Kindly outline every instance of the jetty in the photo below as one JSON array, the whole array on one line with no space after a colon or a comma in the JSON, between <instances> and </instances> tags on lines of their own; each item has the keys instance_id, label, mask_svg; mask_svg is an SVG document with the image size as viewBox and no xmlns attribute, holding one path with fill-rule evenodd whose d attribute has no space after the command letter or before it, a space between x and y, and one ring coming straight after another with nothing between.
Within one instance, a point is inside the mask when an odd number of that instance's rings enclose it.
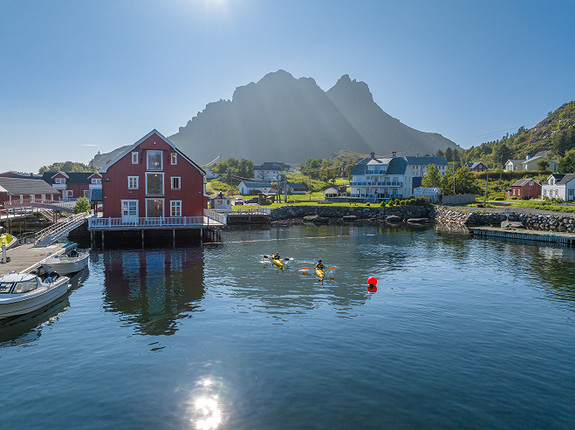
<instances>
[{"instance_id":1,"label":"jetty","mask_svg":"<svg viewBox=\"0 0 575 430\"><path fill-rule=\"evenodd\" d=\"M469 229L472 236L482 238L499 238L507 240L540 242L552 244L560 244L569 247L575 247L575 234L559 232L535 230L512 229L493 227L474 227Z\"/></svg>"},{"instance_id":2,"label":"jetty","mask_svg":"<svg viewBox=\"0 0 575 430\"><path fill-rule=\"evenodd\" d=\"M2 253L0 250L0 276L12 272L29 273L39 268L44 260L51 256L63 254L76 247L76 243L59 243L43 247L36 247L32 244L21 245L7 250L5 256L10 258L6 263L2 263Z\"/></svg>"}]
</instances>

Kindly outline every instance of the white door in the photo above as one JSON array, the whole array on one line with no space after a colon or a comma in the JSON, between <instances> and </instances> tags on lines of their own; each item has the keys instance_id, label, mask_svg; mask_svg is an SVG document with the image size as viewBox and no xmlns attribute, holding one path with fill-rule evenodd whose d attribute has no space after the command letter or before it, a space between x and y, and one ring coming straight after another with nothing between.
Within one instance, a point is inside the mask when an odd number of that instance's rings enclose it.
<instances>
[{"instance_id":1,"label":"white door","mask_svg":"<svg viewBox=\"0 0 575 430\"><path fill-rule=\"evenodd\" d=\"M122 200L122 223L136 223L138 218L138 200Z\"/></svg>"}]
</instances>

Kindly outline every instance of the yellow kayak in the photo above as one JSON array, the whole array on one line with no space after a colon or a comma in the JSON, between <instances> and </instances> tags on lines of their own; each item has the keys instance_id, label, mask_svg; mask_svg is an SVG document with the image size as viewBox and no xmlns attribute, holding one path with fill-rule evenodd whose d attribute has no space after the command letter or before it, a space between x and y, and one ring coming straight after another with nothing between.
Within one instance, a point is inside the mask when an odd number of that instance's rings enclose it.
<instances>
[{"instance_id":1,"label":"yellow kayak","mask_svg":"<svg viewBox=\"0 0 575 430\"><path fill-rule=\"evenodd\" d=\"M278 267L283 269L284 264L281 260L277 259L273 259L272 257L272 261L274 265L275 264Z\"/></svg>"},{"instance_id":2,"label":"yellow kayak","mask_svg":"<svg viewBox=\"0 0 575 430\"><path fill-rule=\"evenodd\" d=\"M323 279L325 276L325 269L315 268L315 272L318 277L323 280Z\"/></svg>"}]
</instances>

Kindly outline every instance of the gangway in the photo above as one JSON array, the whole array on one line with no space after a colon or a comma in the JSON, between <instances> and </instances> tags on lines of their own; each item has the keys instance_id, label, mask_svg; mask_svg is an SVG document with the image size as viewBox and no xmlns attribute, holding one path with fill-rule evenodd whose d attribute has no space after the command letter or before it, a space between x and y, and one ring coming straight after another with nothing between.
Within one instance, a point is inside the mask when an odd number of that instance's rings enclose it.
<instances>
[{"instance_id":1,"label":"gangway","mask_svg":"<svg viewBox=\"0 0 575 430\"><path fill-rule=\"evenodd\" d=\"M53 243L65 236L71 231L83 224L88 218L93 216L87 212L81 212L83 213L76 214L66 218L58 222L47 228L40 231L35 235L34 246L37 247L43 247Z\"/></svg>"}]
</instances>

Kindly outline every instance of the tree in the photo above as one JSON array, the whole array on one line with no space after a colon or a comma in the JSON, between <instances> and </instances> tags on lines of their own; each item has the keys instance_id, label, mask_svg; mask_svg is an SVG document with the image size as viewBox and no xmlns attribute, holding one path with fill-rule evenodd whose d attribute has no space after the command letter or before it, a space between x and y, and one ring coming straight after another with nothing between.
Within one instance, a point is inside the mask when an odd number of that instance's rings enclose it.
<instances>
[{"instance_id":1,"label":"tree","mask_svg":"<svg viewBox=\"0 0 575 430\"><path fill-rule=\"evenodd\" d=\"M73 208L74 213L76 214L84 212L88 212L92 209L90 203L86 197L80 197L76 202L75 206Z\"/></svg>"},{"instance_id":2,"label":"tree","mask_svg":"<svg viewBox=\"0 0 575 430\"><path fill-rule=\"evenodd\" d=\"M441 187L441 176L439 171L436 166L432 164L427 167L425 175L422 179L422 187Z\"/></svg>"},{"instance_id":3,"label":"tree","mask_svg":"<svg viewBox=\"0 0 575 430\"><path fill-rule=\"evenodd\" d=\"M478 187L474 183L474 176L472 172L469 168L465 167L461 167L456 170L454 176L455 186L454 186L456 194L464 194L468 193L475 194L478 192Z\"/></svg>"},{"instance_id":4,"label":"tree","mask_svg":"<svg viewBox=\"0 0 575 430\"><path fill-rule=\"evenodd\" d=\"M94 172L98 170L96 166L89 166L83 163L68 161L63 162L57 162L50 165L41 167L39 170L39 175L47 172L59 171L68 173L83 172Z\"/></svg>"},{"instance_id":5,"label":"tree","mask_svg":"<svg viewBox=\"0 0 575 430\"><path fill-rule=\"evenodd\" d=\"M451 147L448 147L445 151L445 157L448 162L454 161L453 160L453 151Z\"/></svg>"},{"instance_id":6,"label":"tree","mask_svg":"<svg viewBox=\"0 0 575 430\"><path fill-rule=\"evenodd\" d=\"M220 174L221 180L229 184L238 183L245 179L253 178L254 174L254 164L252 161L244 159L239 160L236 158L232 157L223 162L217 163L211 168L213 172Z\"/></svg>"},{"instance_id":7,"label":"tree","mask_svg":"<svg viewBox=\"0 0 575 430\"><path fill-rule=\"evenodd\" d=\"M537 162L537 166L538 170L543 171L547 170L549 166L549 161L543 158Z\"/></svg>"},{"instance_id":8,"label":"tree","mask_svg":"<svg viewBox=\"0 0 575 430\"><path fill-rule=\"evenodd\" d=\"M571 149L566 151L564 156L559 161L559 165L558 169L560 173L575 173L575 149Z\"/></svg>"},{"instance_id":9,"label":"tree","mask_svg":"<svg viewBox=\"0 0 575 430\"><path fill-rule=\"evenodd\" d=\"M497 145L492 155L493 162L495 166L499 166L505 164L507 160L511 159L513 155L512 152L506 144L502 143Z\"/></svg>"},{"instance_id":10,"label":"tree","mask_svg":"<svg viewBox=\"0 0 575 430\"><path fill-rule=\"evenodd\" d=\"M435 155L438 156L444 156L444 152L440 149L438 149Z\"/></svg>"}]
</instances>

